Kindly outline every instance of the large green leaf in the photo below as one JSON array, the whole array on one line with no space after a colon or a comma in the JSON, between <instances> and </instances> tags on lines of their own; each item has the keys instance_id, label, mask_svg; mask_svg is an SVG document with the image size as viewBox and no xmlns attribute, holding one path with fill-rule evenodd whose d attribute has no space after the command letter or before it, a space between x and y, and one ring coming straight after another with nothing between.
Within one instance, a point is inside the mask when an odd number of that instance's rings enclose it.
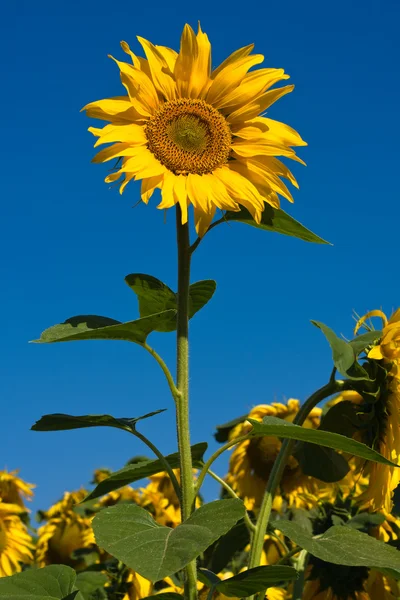
<instances>
[{"instance_id":1,"label":"large green leaf","mask_svg":"<svg viewBox=\"0 0 400 600\"><path fill-rule=\"evenodd\" d=\"M143 317L168 310L177 309L177 296L175 292L165 284L153 276L139 273L134 273L125 277L125 281L138 297L140 317ZM190 285L189 290L189 318L191 318L210 300L214 293L216 288L216 283L212 280L203 280ZM174 314L171 318L160 323L156 330L162 332L174 331L176 328L176 319Z\"/></svg>"},{"instance_id":2,"label":"large green leaf","mask_svg":"<svg viewBox=\"0 0 400 600\"><path fill-rule=\"evenodd\" d=\"M224 443L228 441L231 432L234 427L239 424L244 422L248 418L248 414L236 418L226 423L216 426L216 431L214 435L216 441L220 443Z\"/></svg>"},{"instance_id":3,"label":"large green leaf","mask_svg":"<svg viewBox=\"0 0 400 600\"><path fill-rule=\"evenodd\" d=\"M334 433L302 427L285 421L276 417L264 417L262 422L251 419L247 420L252 424L253 428L249 434L249 437L258 436L273 436L303 441L339 450L364 459L392 466L398 466L364 444L353 439Z\"/></svg>"},{"instance_id":4,"label":"large green leaf","mask_svg":"<svg viewBox=\"0 0 400 600\"><path fill-rule=\"evenodd\" d=\"M304 442L299 442L294 453L294 455L299 462L304 475L311 476L328 483L336 482L342 479L346 476L350 469L349 465L344 457L330 448L315 445Z\"/></svg>"},{"instance_id":5,"label":"large green leaf","mask_svg":"<svg viewBox=\"0 0 400 600\"><path fill-rule=\"evenodd\" d=\"M14 575L9 577L0 578L0 597L4 600L67 600L72 600L80 592L75 588L76 574L72 568L62 565L52 565L41 569L31 569Z\"/></svg>"},{"instance_id":6,"label":"large green leaf","mask_svg":"<svg viewBox=\"0 0 400 600\"><path fill-rule=\"evenodd\" d=\"M82 340L123 340L143 344L150 332L159 330L164 324L169 322L176 314L176 310L168 310L162 312L124 323L105 317L90 315L81 315L67 319L65 322L46 329L38 340L34 340L33 343L51 343Z\"/></svg>"},{"instance_id":7,"label":"large green leaf","mask_svg":"<svg viewBox=\"0 0 400 600\"><path fill-rule=\"evenodd\" d=\"M311 554L324 561L340 565L372 567L378 570L391 569L400 570L400 552L391 546L353 528L346 526L333 526L320 536L314 538L297 524L286 520L273 521L273 526L281 531L295 543L306 550Z\"/></svg>"},{"instance_id":8,"label":"large green leaf","mask_svg":"<svg viewBox=\"0 0 400 600\"><path fill-rule=\"evenodd\" d=\"M245 508L242 502L236 499L214 501L204 505L194 512L190 518L174 529L159 525L145 509L133 504L118 505L100 511L93 520L93 528L98 545L149 580L155 582L180 570L202 553L217 539L228 531L243 516Z\"/></svg>"},{"instance_id":9,"label":"large green leaf","mask_svg":"<svg viewBox=\"0 0 400 600\"><path fill-rule=\"evenodd\" d=\"M217 573L221 572L228 564L236 552L243 551L250 542L250 535L247 527L243 520L240 520L237 524L218 540L208 550L205 554L204 562L211 571Z\"/></svg>"},{"instance_id":10,"label":"large green leaf","mask_svg":"<svg viewBox=\"0 0 400 600\"><path fill-rule=\"evenodd\" d=\"M77 574L76 586L85 600L98 600L102 599L107 600L107 594L104 588L105 583L109 581L107 575L101 572L91 571L85 571Z\"/></svg>"},{"instance_id":11,"label":"large green leaf","mask_svg":"<svg viewBox=\"0 0 400 600\"><path fill-rule=\"evenodd\" d=\"M229 211L225 213L225 220L230 221L238 221L260 229L277 232L291 237L295 237L308 242L323 244L328 244L330 243L315 234L281 209L275 209L268 205L265 206L260 224L256 223L249 212L244 208L237 212Z\"/></svg>"},{"instance_id":12,"label":"large green leaf","mask_svg":"<svg viewBox=\"0 0 400 600\"><path fill-rule=\"evenodd\" d=\"M273 565L274 566L261 566L250 569L232 577L224 580L214 586L215 590L229 597L236 597L241 598L250 596L263 591L277 583L295 580L298 575L297 571L293 567Z\"/></svg>"},{"instance_id":13,"label":"large green leaf","mask_svg":"<svg viewBox=\"0 0 400 600\"><path fill-rule=\"evenodd\" d=\"M159 459L153 460L148 459L128 465L120 470L113 473L106 479L100 482L84 501L92 500L119 488L155 474L165 470L164 464ZM203 463L203 456L208 447L206 442L195 444L191 449L192 455L192 459L194 467L201 467ZM179 453L174 453L164 457L173 469L180 467L180 457Z\"/></svg>"},{"instance_id":14,"label":"large green leaf","mask_svg":"<svg viewBox=\"0 0 400 600\"><path fill-rule=\"evenodd\" d=\"M108 415L93 415L75 416L59 413L45 415L38 420L30 429L37 431L54 431L69 430L92 427L105 426L113 427L125 430L134 433L136 424L139 421L153 416L165 411L167 409L162 409L134 418L118 418Z\"/></svg>"}]
</instances>

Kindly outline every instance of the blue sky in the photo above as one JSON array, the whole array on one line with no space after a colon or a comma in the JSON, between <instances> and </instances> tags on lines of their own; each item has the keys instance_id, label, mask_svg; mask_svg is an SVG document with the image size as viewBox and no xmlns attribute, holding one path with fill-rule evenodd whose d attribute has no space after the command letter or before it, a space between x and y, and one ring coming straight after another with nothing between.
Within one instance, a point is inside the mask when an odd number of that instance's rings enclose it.
<instances>
[{"instance_id":1,"label":"blue sky","mask_svg":"<svg viewBox=\"0 0 400 600\"><path fill-rule=\"evenodd\" d=\"M134 208L140 187L131 183L122 197L103 182L107 167L91 164L93 137L86 131L91 122L78 110L87 102L122 93L117 70L106 54L123 57L118 42L125 39L139 53L136 35L176 48L185 21L195 26L199 18L213 45L213 65L219 64L232 50L253 42L269 67L285 67L297 89L273 106L268 116L293 125L310 144L299 152L309 166L293 165L300 184L293 207L283 200L282 208L335 245L321 247L237 224L216 228L205 238L194 258L192 281L213 277L219 284L212 302L191 321L191 410L193 442L212 441L214 426L244 413L256 404L296 397L302 401L327 380L331 367L330 351L320 332L310 324L310 319L320 320L347 336L351 336L353 308L361 314L378 306L389 312L400 304L400 286L397 272L399 207L397 188L400 84L398 74L400 4L395 0L322 3L317 1L266 3L127 3L38 0L4 4L0 40L2 83L2 216L0 226L2 332L0 350L3 417L0 422L0 468L20 468L23 478L38 485L33 508L45 508L66 490L86 485L96 467L120 468L132 456L146 453L140 442L123 432L104 429L56 433L30 432L33 422L44 413L110 413L116 416L136 416L162 407L170 410L143 424L142 430L167 453L176 449L173 405L161 373L143 349L124 342L85 342L44 346L28 345L42 330L75 314L100 314L127 321L138 316L136 298L122 280L130 272L150 273L174 287L176 282L174 215L155 210L156 202ZM153 334L150 341L174 367L174 334ZM208 483L207 497L216 495L216 488ZM224 474L226 459L215 469Z\"/></svg>"}]
</instances>

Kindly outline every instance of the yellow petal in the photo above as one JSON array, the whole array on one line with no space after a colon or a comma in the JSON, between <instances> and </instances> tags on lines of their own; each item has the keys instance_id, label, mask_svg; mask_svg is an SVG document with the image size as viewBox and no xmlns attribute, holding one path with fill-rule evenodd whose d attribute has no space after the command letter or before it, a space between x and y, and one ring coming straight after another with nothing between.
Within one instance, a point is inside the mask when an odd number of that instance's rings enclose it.
<instances>
[{"instance_id":1,"label":"yellow petal","mask_svg":"<svg viewBox=\"0 0 400 600\"><path fill-rule=\"evenodd\" d=\"M134 145L139 145L146 144L148 141L146 137L144 127L136 124L117 125L111 124L101 129L99 134L99 130L95 128L89 128L88 130L99 137L94 147L96 147L102 144L114 142L127 142Z\"/></svg>"},{"instance_id":2,"label":"yellow petal","mask_svg":"<svg viewBox=\"0 0 400 600\"><path fill-rule=\"evenodd\" d=\"M188 200L186 188L186 182L187 178L183 174L175 177L173 192L174 194L175 202L178 202L180 206L182 215L182 224L186 223L188 219Z\"/></svg>"},{"instance_id":3,"label":"yellow petal","mask_svg":"<svg viewBox=\"0 0 400 600\"><path fill-rule=\"evenodd\" d=\"M119 172L111 173L105 178L105 182L108 183L113 183L119 179L122 175L123 174L119 171L117 171Z\"/></svg>"},{"instance_id":4,"label":"yellow petal","mask_svg":"<svg viewBox=\"0 0 400 600\"><path fill-rule=\"evenodd\" d=\"M203 212L201 209L195 208L194 209L195 228L197 233L200 238L204 236L208 229L211 223L215 213L215 206L211 208L211 212Z\"/></svg>"},{"instance_id":5,"label":"yellow petal","mask_svg":"<svg viewBox=\"0 0 400 600\"><path fill-rule=\"evenodd\" d=\"M243 122L253 118L262 113L270 106L279 99L288 93L292 92L294 88L294 85L289 85L281 88L270 90L261 95L260 97L246 105L236 110L227 117L227 121L232 125L238 122Z\"/></svg>"},{"instance_id":6,"label":"yellow petal","mask_svg":"<svg viewBox=\"0 0 400 600\"><path fill-rule=\"evenodd\" d=\"M194 207L205 213L211 212L212 208L212 204L209 198L208 188L203 179L202 175L193 174L189 174L187 177L186 187L188 196L190 200Z\"/></svg>"},{"instance_id":7,"label":"yellow petal","mask_svg":"<svg viewBox=\"0 0 400 600\"><path fill-rule=\"evenodd\" d=\"M299 188L298 183L291 171L286 167L286 165L276 158L268 156L257 156L257 163L261 163L264 167L273 172L277 175L283 177L288 180L297 188ZM245 159L250 161L253 159Z\"/></svg>"},{"instance_id":8,"label":"yellow petal","mask_svg":"<svg viewBox=\"0 0 400 600\"><path fill-rule=\"evenodd\" d=\"M174 73L174 70L177 57L178 57L178 53L174 50L168 47L157 45L156 46L157 50L159 51L166 61L169 69L170 69L171 73Z\"/></svg>"},{"instance_id":9,"label":"yellow petal","mask_svg":"<svg viewBox=\"0 0 400 600\"><path fill-rule=\"evenodd\" d=\"M129 46L125 41L121 41L121 46L124 52L130 56L133 64L135 68L142 71L151 79L151 74L150 67L148 62L145 58L135 55L131 50Z\"/></svg>"},{"instance_id":10,"label":"yellow petal","mask_svg":"<svg viewBox=\"0 0 400 600\"><path fill-rule=\"evenodd\" d=\"M380 310L372 310L359 319L357 323L354 332L356 335L358 331L362 326L366 320L372 317L380 317L382 321L383 325L383 327L387 327L388 321L386 315Z\"/></svg>"},{"instance_id":11,"label":"yellow petal","mask_svg":"<svg viewBox=\"0 0 400 600\"><path fill-rule=\"evenodd\" d=\"M261 121L269 128L268 134L264 134L266 138L271 139L290 146L307 146L307 142L304 141L298 133L298 132L289 126L284 123L267 118L263 117L257 119Z\"/></svg>"},{"instance_id":12,"label":"yellow petal","mask_svg":"<svg viewBox=\"0 0 400 600\"><path fill-rule=\"evenodd\" d=\"M263 55L253 55L247 57L241 58L232 65L225 68L220 71L213 81L206 96L206 101L210 104L216 107L222 105L225 99L240 84L251 67L262 62L264 58Z\"/></svg>"},{"instance_id":13,"label":"yellow petal","mask_svg":"<svg viewBox=\"0 0 400 600\"><path fill-rule=\"evenodd\" d=\"M229 56L212 72L211 77L213 79L224 69L229 66L233 64L239 60L246 57L251 53L254 48L254 44L250 44L250 45L243 47L239 49L234 52Z\"/></svg>"},{"instance_id":14,"label":"yellow petal","mask_svg":"<svg viewBox=\"0 0 400 600\"><path fill-rule=\"evenodd\" d=\"M175 176L172 172L168 172L163 179L162 186L162 198L161 202L157 206L158 209L165 209L173 207L175 205L176 201L175 197L173 193Z\"/></svg>"},{"instance_id":15,"label":"yellow petal","mask_svg":"<svg viewBox=\"0 0 400 600\"><path fill-rule=\"evenodd\" d=\"M291 149L284 146L272 145L254 142L254 143L246 141L234 141L232 144L232 150L240 156L245 157L253 157L258 155L273 156L284 156L292 159L295 155L295 152Z\"/></svg>"},{"instance_id":16,"label":"yellow petal","mask_svg":"<svg viewBox=\"0 0 400 600\"><path fill-rule=\"evenodd\" d=\"M229 194L227 189L220 179L219 179L212 174L206 174L202 176L202 177L206 186L208 187L210 201L218 207L219 209L223 210L240 211L240 207Z\"/></svg>"},{"instance_id":17,"label":"yellow petal","mask_svg":"<svg viewBox=\"0 0 400 600\"><path fill-rule=\"evenodd\" d=\"M128 96L121 96L92 102L83 107L80 112L85 111L88 117L104 120L115 121L115 120L122 121L127 121L131 122L143 117L135 110Z\"/></svg>"},{"instance_id":18,"label":"yellow petal","mask_svg":"<svg viewBox=\"0 0 400 600\"><path fill-rule=\"evenodd\" d=\"M139 146L132 146L127 143L116 143L102 150L96 154L93 158L91 162L98 164L99 163L103 163L116 158L121 157L133 157L137 155L142 152L142 148Z\"/></svg>"},{"instance_id":19,"label":"yellow petal","mask_svg":"<svg viewBox=\"0 0 400 600\"><path fill-rule=\"evenodd\" d=\"M161 187L163 179L163 175L158 175L160 176L156 176L143 179L141 183L141 198L144 203L147 204L152 195L156 189Z\"/></svg>"},{"instance_id":20,"label":"yellow petal","mask_svg":"<svg viewBox=\"0 0 400 600\"><path fill-rule=\"evenodd\" d=\"M258 181L260 178L270 189L280 194L291 202L295 202L290 192L284 183L279 178L276 174L272 172L261 163L258 163L256 158L246 161L246 166L249 171L249 177L252 181L252 173ZM235 168L238 161L233 161L231 166Z\"/></svg>"},{"instance_id":21,"label":"yellow petal","mask_svg":"<svg viewBox=\"0 0 400 600\"><path fill-rule=\"evenodd\" d=\"M257 189L251 182L241 175L227 167L222 167L215 170L213 173L217 178L219 178L226 187L230 196L236 200L239 204L250 203L255 209L262 210L264 206L264 203Z\"/></svg>"},{"instance_id":22,"label":"yellow petal","mask_svg":"<svg viewBox=\"0 0 400 600\"><path fill-rule=\"evenodd\" d=\"M280 81L289 78L289 75L285 74L283 69L274 69L260 69L247 74L240 85L224 98L223 102L219 102L218 105L214 104L215 107L222 109L224 113L228 111L231 112L236 109L247 104L261 94L267 91L271 86Z\"/></svg>"},{"instance_id":23,"label":"yellow petal","mask_svg":"<svg viewBox=\"0 0 400 600\"><path fill-rule=\"evenodd\" d=\"M374 347L369 351L368 356L368 358L379 360L383 359L383 355L381 349L381 348L379 345Z\"/></svg>"},{"instance_id":24,"label":"yellow petal","mask_svg":"<svg viewBox=\"0 0 400 600\"><path fill-rule=\"evenodd\" d=\"M122 82L127 91L132 104L141 115L148 116L152 116L157 109L159 104L157 93L152 81L144 72L127 63L119 61L110 56L116 63L120 69Z\"/></svg>"},{"instance_id":25,"label":"yellow petal","mask_svg":"<svg viewBox=\"0 0 400 600\"><path fill-rule=\"evenodd\" d=\"M174 75L176 82L179 97L190 97L190 82L193 66L198 56L198 47L196 35L191 27L187 23L184 27L181 38L180 51L175 64Z\"/></svg>"},{"instance_id":26,"label":"yellow petal","mask_svg":"<svg viewBox=\"0 0 400 600\"><path fill-rule=\"evenodd\" d=\"M135 176L133 173L126 173L125 176L123 183L120 186L119 191L121 195L122 195L127 185Z\"/></svg>"},{"instance_id":27,"label":"yellow petal","mask_svg":"<svg viewBox=\"0 0 400 600\"><path fill-rule=\"evenodd\" d=\"M137 179L141 179L158 175L164 174L167 170L155 157L148 149L142 148L140 154L134 157L126 159L120 172L127 173L133 173Z\"/></svg>"},{"instance_id":28,"label":"yellow petal","mask_svg":"<svg viewBox=\"0 0 400 600\"><path fill-rule=\"evenodd\" d=\"M167 62L161 52L150 42L138 36L138 40L142 46L148 60L151 72L152 80L157 90L163 95L166 100L172 100L176 98L177 91L174 79Z\"/></svg>"}]
</instances>

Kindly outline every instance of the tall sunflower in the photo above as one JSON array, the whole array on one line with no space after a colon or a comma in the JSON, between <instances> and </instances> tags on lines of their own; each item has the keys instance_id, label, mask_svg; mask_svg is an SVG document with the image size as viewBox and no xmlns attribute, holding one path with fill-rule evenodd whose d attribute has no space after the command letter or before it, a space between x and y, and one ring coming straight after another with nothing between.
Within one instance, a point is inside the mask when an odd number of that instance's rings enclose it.
<instances>
[{"instance_id":1,"label":"tall sunflower","mask_svg":"<svg viewBox=\"0 0 400 600\"><path fill-rule=\"evenodd\" d=\"M266 436L243 441L236 446L231 455L226 481L243 500L249 510L256 510L260 505L271 470L282 444L278 438L271 436ZM326 499L330 497L335 488L333 484L327 484L319 481L309 476L304 475L295 456L290 456L282 478L279 494L274 499L274 509L280 511L283 499L292 507L311 508L319 497ZM263 416L273 416L292 422L299 409L300 405L298 400L290 399L286 404L276 403L254 406L248 417L262 422ZM317 428L320 423L321 409L315 407L307 418L304 427ZM247 433L251 430L251 425L246 421L236 426L230 433L229 439L234 439Z\"/></svg>"},{"instance_id":2,"label":"tall sunflower","mask_svg":"<svg viewBox=\"0 0 400 600\"><path fill-rule=\"evenodd\" d=\"M367 355L370 366L379 385L372 404L370 398L360 404L360 409L365 411L370 417L368 426L359 434L365 442L372 446L381 454L400 466L400 308L388 319L382 311L378 310L371 311L361 318L357 324L355 331L357 333L370 317L381 317L383 324L383 328L381 340L369 350ZM369 485L360 498L360 503L374 511L383 510L387 513L391 513L393 505L392 499L393 493L400 482L400 474L398 468L379 463L369 462L362 465L363 471L369 478Z\"/></svg>"},{"instance_id":3,"label":"tall sunflower","mask_svg":"<svg viewBox=\"0 0 400 600\"><path fill-rule=\"evenodd\" d=\"M27 533L27 528L21 520L21 514L25 511L17 504L11 504L0 501L0 577L9 576L22 570L22 566L31 564L33 559L33 545L31 536Z\"/></svg>"},{"instance_id":4,"label":"tall sunflower","mask_svg":"<svg viewBox=\"0 0 400 600\"><path fill-rule=\"evenodd\" d=\"M261 54L252 54L253 44L237 50L215 69L211 68L211 44L199 26L197 36L189 25L184 26L179 53L167 47L155 45L138 36L146 58L135 55L126 42L121 42L122 49L131 58L131 63L114 60L119 68L121 80L127 94L90 103L83 108L89 117L110 121L104 128L88 128L98 139L95 145L112 144L99 152L93 159L97 164L118 158L118 166L106 178L107 184L122 179L120 194L131 180L141 180L141 199L146 204L157 187L161 189L162 200L157 208L164 209L180 204L183 224L188 220L188 205L193 204L196 229L200 237L206 232L217 209L239 211L241 204L249 211L256 222L260 222L265 203L279 208L278 194L293 202L292 196L281 177L298 187L296 180L290 171L277 157L286 157L301 162L292 147L306 145L298 133L287 125L264 116L265 111L277 100L294 89L292 85L271 89L277 82L289 79L283 69L265 68L249 71L265 59Z\"/></svg>"}]
</instances>

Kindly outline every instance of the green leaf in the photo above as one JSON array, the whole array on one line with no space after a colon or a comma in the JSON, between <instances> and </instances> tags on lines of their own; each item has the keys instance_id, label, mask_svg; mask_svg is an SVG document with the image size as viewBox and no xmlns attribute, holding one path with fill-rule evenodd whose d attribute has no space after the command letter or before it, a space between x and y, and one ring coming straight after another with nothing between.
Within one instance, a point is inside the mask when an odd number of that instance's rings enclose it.
<instances>
[{"instance_id":1,"label":"green leaf","mask_svg":"<svg viewBox=\"0 0 400 600\"><path fill-rule=\"evenodd\" d=\"M247 418L249 414L246 414L232 420L224 424L216 426L216 432L214 435L216 441L220 443L224 443L228 441L230 433L235 426L239 424L244 422Z\"/></svg>"},{"instance_id":2,"label":"green leaf","mask_svg":"<svg viewBox=\"0 0 400 600\"><path fill-rule=\"evenodd\" d=\"M176 314L176 310L168 310L159 313L150 315L146 317L124 323L106 317L102 317L91 315L80 315L66 320L65 322L46 329L38 340L34 340L33 343L51 343L72 341L79 340L120 340L129 341L140 344L143 344L150 333L161 329L165 323L169 323Z\"/></svg>"},{"instance_id":3,"label":"green leaf","mask_svg":"<svg viewBox=\"0 0 400 600\"><path fill-rule=\"evenodd\" d=\"M297 579L298 575L297 571L293 567L273 565L274 566L260 566L250 569L232 577L224 580L215 585L215 589L219 592L227 596L240 598L247 597L265 590L275 584L280 582L289 581Z\"/></svg>"},{"instance_id":4,"label":"green leaf","mask_svg":"<svg viewBox=\"0 0 400 600\"><path fill-rule=\"evenodd\" d=\"M356 355L357 356L367 348L368 346L373 345L381 339L382 335L382 330L373 330L357 336L352 340L349 343L352 347Z\"/></svg>"},{"instance_id":5,"label":"green leaf","mask_svg":"<svg viewBox=\"0 0 400 600\"><path fill-rule=\"evenodd\" d=\"M108 415L93 415L75 416L59 413L51 414L43 416L30 428L35 431L54 431L69 430L92 427L107 426L121 429L126 431L133 432L138 421L151 417L165 411L167 409L161 409L135 418L118 418Z\"/></svg>"},{"instance_id":6,"label":"green leaf","mask_svg":"<svg viewBox=\"0 0 400 600\"><path fill-rule=\"evenodd\" d=\"M344 478L350 470L350 468L345 458L330 448L315 445L304 442L299 442L294 453L294 455L299 462L304 475L311 476L328 483L337 482Z\"/></svg>"},{"instance_id":7,"label":"green leaf","mask_svg":"<svg viewBox=\"0 0 400 600\"><path fill-rule=\"evenodd\" d=\"M139 480L150 476L165 470L163 463L159 459L153 460L149 459L126 466L120 470L112 473L108 478L100 482L90 494L85 498L84 502L94 499ZM193 464L194 467L201 467L203 464L203 456L207 448L207 443L203 442L195 445L191 448ZM180 457L179 453L174 453L164 457L173 469L180 467Z\"/></svg>"},{"instance_id":8,"label":"green leaf","mask_svg":"<svg viewBox=\"0 0 400 600\"><path fill-rule=\"evenodd\" d=\"M234 555L238 552L243 551L250 542L250 534L243 520L240 520L237 524L218 540L206 553L206 563L209 570L215 573L220 573L228 564Z\"/></svg>"},{"instance_id":9,"label":"green leaf","mask_svg":"<svg viewBox=\"0 0 400 600\"><path fill-rule=\"evenodd\" d=\"M360 411L360 407L352 402L347 400L343 400L329 408L329 409L322 418L319 429L340 434L351 438L356 431L362 426L362 422L359 422L358 413Z\"/></svg>"},{"instance_id":10,"label":"green leaf","mask_svg":"<svg viewBox=\"0 0 400 600\"><path fill-rule=\"evenodd\" d=\"M238 221L260 229L277 232L288 236L295 237L308 242L323 244L328 244L330 243L315 234L281 209L275 209L268 205L265 205L260 224L256 223L249 212L244 208L237 212L229 211L225 213L225 220L230 221Z\"/></svg>"},{"instance_id":11,"label":"green leaf","mask_svg":"<svg viewBox=\"0 0 400 600\"><path fill-rule=\"evenodd\" d=\"M172 309L177 311L177 294L165 284L153 276L139 273L134 273L125 277L125 281L138 297L140 317L144 317ZM203 280L190 285L189 290L189 318L191 318L210 300L214 293L216 288L216 282L212 280ZM160 323L156 330L160 332L168 332L176 330L176 312L171 318Z\"/></svg>"},{"instance_id":12,"label":"green leaf","mask_svg":"<svg viewBox=\"0 0 400 600\"><path fill-rule=\"evenodd\" d=\"M198 580L208 587L213 587L221 581L220 577L214 573L214 572L204 568L198 568L197 574L198 578Z\"/></svg>"},{"instance_id":13,"label":"green leaf","mask_svg":"<svg viewBox=\"0 0 400 600\"><path fill-rule=\"evenodd\" d=\"M248 437L261 436L273 436L303 441L342 451L364 459L392 466L398 466L364 444L357 441L335 433L301 427L285 421L276 417L264 417L262 424L261 422L251 419L247 420L254 426Z\"/></svg>"},{"instance_id":14,"label":"green leaf","mask_svg":"<svg viewBox=\"0 0 400 600\"><path fill-rule=\"evenodd\" d=\"M363 531L368 532L368 529L382 525L385 521L385 516L380 513L373 513L361 512L356 515L351 519L347 523L347 525L356 529Z\"/></svg>"},{"instance_id":15,"label":"green leaf","mask_svg":"<svg viewBox=\"0 0 400 600\"><path fill-rule=\"evenodd\" d=\"M76 586L79 590L83 596L84 600L92 600L94 594L96 594L96 598L100 599L102 598L107 599L107 595L104 587L105 583L109 582L107 575L101 572L91 571L86 571L78 574L76 581Z\"/></svg>"},{"instance_id":16,"label":"green leaf","mask_svg":"<svg viewBox=\"0 0 400 600\"><path fill-rule=\"evenodd\" d=\"M332 329L320 322L312 320L311 323L313 324L321 330L325 336L332 350L333 361L336 368L343 376L347 376L347 372L354 363L355 363L356 359L355 353L351 345L336 335Z\"/></svg>"},{"instance_id":17,"label":"green leaf","mask_svg":"<svg viewBox=\"0 0 400 600\"><path fill-rule=\"evenodd\" d=\"M30 569L12 576L0 578L0 596L4 600L67 600L71 600L80 592L75 587L76 575L75 571L70 567L62 565L53 565L38 569Z\"/></svg>"},{"instance_id":18,"label":"green leaf","mask_svg":"<svg viewBox=\"0 0 400 600\"><path fill-rule=\"evenodd\" d=\"M346 526L333 526L320 536L316 538L311 537L308 533L296 524L285 520L278 520L273 523L274 527L280 530L295 543L306 550L311 554L324 561L339 565L371 567L378 570L389 569L400 570L400 552L391 546L353 528Z\"/></svg>"},{"instance_id":19,"label":"green leaf","mask_svg":"<svg viewBox=\"0 0 400 600\"><path fill-rule=\"evenodd\" d=\"M195 511L191 517L174 529L159 525L145 509L133 504L123 504L104 509L97 514L93 521L93 528L98 545L146 578L153 582L158 581L180 570L202 553L217 539L224 534L243 516L245 508L242 502L236 499L214 501L204 505Z\"/></svg>"}]
</instances>

